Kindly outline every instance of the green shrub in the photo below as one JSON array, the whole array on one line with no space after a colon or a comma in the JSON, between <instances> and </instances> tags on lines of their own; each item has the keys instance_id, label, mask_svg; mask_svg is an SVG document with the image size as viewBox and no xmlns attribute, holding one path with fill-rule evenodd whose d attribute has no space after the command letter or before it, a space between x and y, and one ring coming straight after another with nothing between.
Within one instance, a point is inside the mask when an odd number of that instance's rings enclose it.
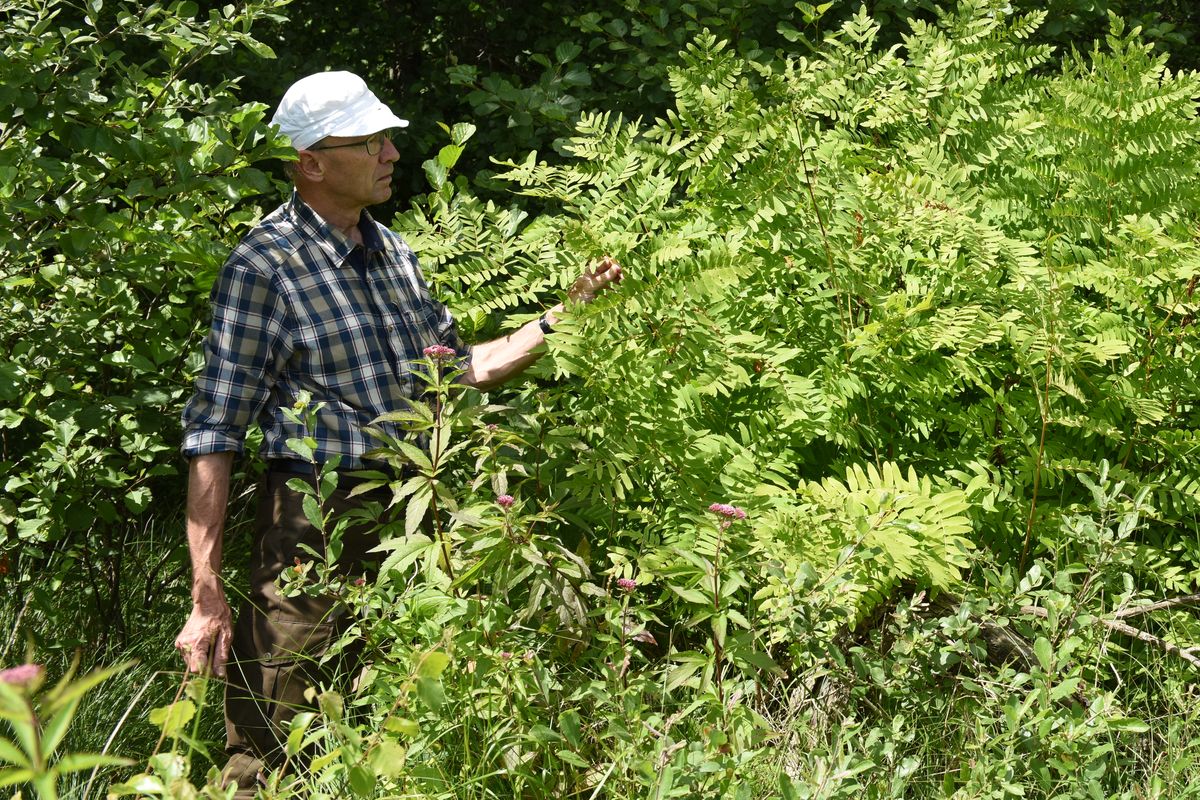
<instances>
[{"instance_id":1,"label":"green shrub","mask_svg":"<svg viewBox=\"0 0 1200 800\"><path fill-rule=\"evenodd\" d=\"M0 208L7 222L0 234L0 285L6 310L0 319L0 469L6 480L0 506L8 601L23 598L53 618L63 591L86 598L78 604L93 611L83 616L74 641L60 628L53 644L65 647L123 637L123 556L148 508L183 504L176 449L179 438L178 409L188 393L208 315L204 298L229 245L260 213L252 199L277 188L259 165L285 151L263 131L264 105L239 103L233 82L210 87L189 81L188 71L199 61L243 46L268 55L249 33L251 21L280 7L280 2L265 0L197 19L194 5L90 4L82 11L62 2L2 4L4 26L0 81L3 150L0 154ZM130 49L150 52L142 61L126 54Z\"/></svg>"}]
</instances>

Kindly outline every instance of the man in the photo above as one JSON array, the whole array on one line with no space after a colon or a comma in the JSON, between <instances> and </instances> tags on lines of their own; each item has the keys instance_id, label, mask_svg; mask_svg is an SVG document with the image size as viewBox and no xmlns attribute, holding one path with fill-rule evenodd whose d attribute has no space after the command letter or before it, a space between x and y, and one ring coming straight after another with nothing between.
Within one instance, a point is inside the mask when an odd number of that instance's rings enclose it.
<instances>
[{"instance_id":1,"label":"man","mask_svg":"<svg viewBox=\"0 0 1200 800\"><path fill-rule=\"evenodd\" d=\"M233 250L212 290L213 326L205 346L206 364L184 413L183 454L190 458L186 529L193 572L193 609L175 643L190 672L210 671L226 678L227 782L238 782L238 797L253 797L257 775L277 762L280 738L312 682L314 659L334 637L341 610L328 598L281 598L273 587L277 576L302 553L301 543L322 550L321 534L304 518L300 495L287 487L287 480L313 471L285 446L287 439L307 434L317 439L316 462L339 456L341 473L361 467L364 454L376 446L362 428L383 412L402 409L422 391L407 366L433 344L452 348L467 364L464 382L483 388L498 385L531 365L562 304L503 338L467 348L448 310L431 298L413 253L399 236L375 222L364 209L391 197L391 177L398 154L388 130L407 126L351 72L327 72L303 78L288 89L273 119L298 152L290 167L295 187L290 201L262 220ZM268 469L260 494L250 569L251 587L234 629L220 574L223 534L233 458L242 451L247 426L259 422ZM582 303L622 277L620 266L606 258L594 271L584 271L567 295ZM303 431L283 414L303 390L319 405L314 431ZM347 532L341 563L351 566L373 546L371 534L361 526ZM354 507L344 484L329 501L336 511Z\"/></svg>"}]
</instances>

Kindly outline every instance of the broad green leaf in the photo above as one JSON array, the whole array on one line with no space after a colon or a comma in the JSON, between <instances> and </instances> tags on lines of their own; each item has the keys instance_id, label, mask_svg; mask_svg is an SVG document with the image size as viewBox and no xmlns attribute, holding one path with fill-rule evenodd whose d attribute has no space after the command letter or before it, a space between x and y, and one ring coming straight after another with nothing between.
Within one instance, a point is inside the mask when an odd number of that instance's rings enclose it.
<instances>
[{"instance_id":1,"label":"broad green leaf","mask_svg":"<svg viewBox=\"0 0 1200 800\"><path fill-rule=\"evenodd\" d=\"M1049 673L1053 671L1054 660L1052 644L1044 637L1038 637L1035 641L1033 646L1034 652L1039 664L1044 672Z\"/></svg>"},{"instance_id":2,"label":"broad green leaf","mask_svg":"<svg viewBox=\"0 0 1200 800\"><path fill-rule=\"evenodd\" d=\"M376 782L375 776L368 766L360 764L349 769L348 780L351 788L356 796L364 798L373 797L375 792Z\"/></svg>"},{"instance_id":3,"label":"broad green leaf","mask_svg":"<svg viewBox=\"0 0 1200 800\"><path fill-rule=\"evenodd\" d=\"M427 485L413 494L407 503L405 517L405 533L408 538L415 535L424 520L432 499L432 493Z\"/></svg>"},{"instance_id":4,"label":"broad green leaf","mask_svg":"<svg viewBox=\"0 0 1200 800\"><path fill-rule=\"evenodd\" d=\"M377 774L387 778L395 778L403 775L405 771L406 749L394 740L386 738L378 742L371 752L369 759L371 767Z\"/></svg>"},{"instance_id":5,"label":"broad green leaf","mask_svg":"<svg viewBox=\"0 0 1200 800\"><path fill-rule=\"evenodd\" d=\"M440 681L432 678L421 677L416 680L416 687L417 695L426 706L432 711L436 712L441 709L445 699L444 691Z\"/></svg>"},{"instance_id":6,"label":"broad green leaf","mask_svg":"<svg viewBox=\"0 0 1200 800\"><path fill-rule=\"evenodd\" d=\"M286 742L286 752L288 756L294 756L300 753L303 748L304 737L312 723L316 718L316 712L307 711L296 714L289 723L289 730Z\"/></svg>"},{"instance_id":7,"label":"broad green leaf","mask_svg":"<svg viewBox=\"0 0 1200 800\"><path fill-rule=\"evenodd\" d=\"M417 676L424 678L439 678L450 662L450 656L442 651L435 650L424 653L419 657L419 661L417 667Z\"/></svg>"},{"instance_id":8,"label":"broad green leaf","mask_svg":"<svg viewBox=\"0 0 1200 800\"><path fill-rule=\"evenodd\" d=\"M1150 731L1150 726L1142 720L1134 718L1111 718L1107 720L1107 726L1112 730L1123 732L1140 734Z\"/></svg>"},{"instance_id":9,"label":"broad green leaf","mask_svg":"<svg viewBox=\"0 0 1200 800\"><path fill-rule=\"evenodd\" d=\"M437 158L437 162L443 167L448 170L454 167L463 151L462 146L455 144L443 146L439 152Z\"/></svg>"},{"instance_id":10,"label":"broad green leaf","mask_svg":"<svg viewBox=\"0 0 1200 800\"><path fill-rule=\"evenodd\" d=\"M389 731L393 732L408 738L414 738L419 735L420 731L419 723L412 719L393 717L388 719L385 728Z\"/></svg>"},{"instance_id":11,"label":"broad green leaf","mask_svg":"<svg viewBox=\"0 0 1200 800\"><path fill-rule=\"evenodd\" d=\"M161 729L164 736L173 737L179 736L194 717L196 712L196 705L190 700L184 699L151 710L149 717L150 722Z\"/></svg>"},{"instance_id":12,"label":"broad green leaf","mask_svg":"<svg viewBox=\"0 0 1200 800\"><path fill-rule=\"evenodd\" d=\"M302 497L302 506L303 512L310 525L319 530L324 530L325 525L320 503L315 496L309 494Z\"/></svg>"},{"instance_id":13,"label":"broad green leaf","mask_svg":"<svg viewBox=\"0 0 1200 800\"><path fill-rule=\"evenodd\" d=\"M558 719L559 723L559 728L563 735L573 748L579 750L581 743L581 720L579 714L573 710L567 710L560 714Z\"/></svg>"}]
</instances>

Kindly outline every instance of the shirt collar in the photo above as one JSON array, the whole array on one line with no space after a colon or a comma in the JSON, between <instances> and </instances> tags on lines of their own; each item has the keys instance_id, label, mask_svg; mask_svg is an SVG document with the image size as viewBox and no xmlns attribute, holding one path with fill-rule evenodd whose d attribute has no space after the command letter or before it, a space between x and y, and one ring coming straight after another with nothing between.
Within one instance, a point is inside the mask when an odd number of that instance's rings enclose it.
<instances>
[{"instance_id":1,"label":"shirt collar","mask_svg":"<svg viewBox=\"0 0 1200 800\"><path fill-rule=\"evenodd\" d=\"M348 265L348 259L357 244L329 223L304 202L297 191L293 190L287 211L302 235L322 249L337 266L344 267ZM364 240L364 249L369 256L376 252L382 252L385 248L376 225L369 213L364 209L360 215L359 228Z\"/></svg>"}]
</instances>

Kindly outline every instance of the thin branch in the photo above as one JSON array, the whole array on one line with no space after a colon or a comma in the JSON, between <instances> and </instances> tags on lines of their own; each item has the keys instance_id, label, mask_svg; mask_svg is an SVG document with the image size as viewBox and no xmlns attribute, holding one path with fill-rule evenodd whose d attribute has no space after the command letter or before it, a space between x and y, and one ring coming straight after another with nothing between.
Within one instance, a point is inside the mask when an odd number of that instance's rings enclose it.
<instances>
[{"instance_id":1,"label":"thin branch","mask_svg":"<svg viewBox=\"0 0 1200 800\"><path fill-rule=\"evenodd\" d=\"M1194 648L1182 648L1148 632L1111 618L1099 617L1097 623L1111 630L1159 647L1166 652L1180 657L1200 670L1200 658L1193 653ZM1046 609L1033 606L1021 606L1020 613L1045 619L1049 616ZM1142 611L1140 609L1128 609L1134 611Z\"/></svg>"},{"instance_id":2,"label":"thin branch","mask_svg":"<svg viewBox=\"0 0 1200 800\"><path fill-rule=\"evenodd\" d=\"M1101 623L1112 630L1158 646L1167 652L1178 656L1187 661L1195 667L1200 668L1200 658L1193 654L1189 648L1185 649L1164 640L1149 633L1122 622L1109 619L1100 619Z\"/></svg>"},{"instance_id":3,"label":"thin branch","mask_svg":"<svg viewBox=\"0 0 1200 800\"><path fill-rule=\"evenodd\" d=\"M1172 598L1144 605L1122 609L1114 613L1113 618L1118 619L1124 619L1159 610L1181 606L1200 605L1200 593Z\"/></svg>"}]
</instances>

